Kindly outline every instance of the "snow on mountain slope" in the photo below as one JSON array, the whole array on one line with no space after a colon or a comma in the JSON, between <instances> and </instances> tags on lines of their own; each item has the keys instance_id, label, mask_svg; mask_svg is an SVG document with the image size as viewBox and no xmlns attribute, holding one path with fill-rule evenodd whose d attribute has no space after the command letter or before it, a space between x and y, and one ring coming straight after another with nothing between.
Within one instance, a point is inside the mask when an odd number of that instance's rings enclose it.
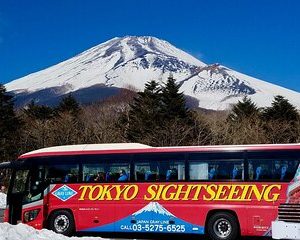
<instances>
[{"instance_id":1,"label":"snow on mountain slope","mask_svg":"<svg viewBox=\"0 0 300 240\"><path fill-rule=\"evenodd\" d=\"M185 94L199 99L199 107L210 109L221 110L226 109L239 100L242 100L244 96L248 96L260 107L270 106L274 96L281 95L289 99L291 103L300 108L300 93L260 80L235 71L219 64L214 64L198 69L198 72L189 78L181 81L182 86L181 89L184 89Z\"/></svg>"},{"instance_id":2,"label":"snow on mountain slope","mask_svg":"<svg viewBox=\"0 0 300 240\"><path fill-rule=\"evenodd\" d=\"M163 207L163 206L156 202L151 202L148 204L143 208L133 214L135 216L136 216L142 213L147 212L152 212L157 213L162 215L171 216L175 216Z\"/></svg>"},{"instance_id":3,"label":"snow on mountain slope","mask_svg":"<svg viewBox=\"0 0 300 240\"><path fill-rule=\"evenodd\" d=\"M114 38L90 49L70 59L41 71L34 73L6 84L7 90L15 94L23 106L33 99L38 102L45 103L58 99L57 97L62 96L71 92L78 95L88 92L93 88L101 94L106 96L108 88L129 88L133 87L139 90L143 90L145 83L150 80L156 80L160 82L165 82L171 72L181 87L181 91L199 101L199 107L218 110L225 109L245 96L250 96L260 106L266 106L270 104L274 96L279 94L285 96L295 105L300 108L300 93L289 90L242 74L218 64L208 65L163 40L148 36L144 37L127 36L122 38ZM95 100L93 95L90 100ZM88 88L89 91L81 91Z\"/></svg>"},{"instance_id":4,"label":"snow on mountain slope","mask_svg":"<svg viewBox=\"0 0 300 240\"><path fill-rule=\"evenodd\" d=\"M144 83L150 79L161 77L166 78L170 72L177 72L179 77L188 76L193 68L199 65L204 65L203 63L168 43L152 37L125 37L123 38L115 38L90 49L68 60L41 71L29 75L11 82L6 85L7 91L24 91L31 92L42 89L59 86L62 87L64 92L70 92L97 84L101 83L107 86L123 87L130 85L140 88L144 88Z\"/></svg>"}]
</instances>

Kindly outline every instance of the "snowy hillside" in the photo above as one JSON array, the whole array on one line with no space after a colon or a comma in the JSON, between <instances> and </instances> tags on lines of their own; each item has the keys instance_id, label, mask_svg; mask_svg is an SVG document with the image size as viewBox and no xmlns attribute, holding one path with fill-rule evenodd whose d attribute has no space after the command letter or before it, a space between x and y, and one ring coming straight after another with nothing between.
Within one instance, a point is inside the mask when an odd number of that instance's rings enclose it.
<instances>
[{"instance_id":1,"label":"snowy hillside","mask_svg":"<svg viewBox=\"0 0 300 240\"><path fill-rule=\"evenodd\" d=\"M202 62L167 42L153 37L143 37L128 36L121 38L115 38L94 47L70 59L41 71L34 73L6 84L7 90L16 94L18 105L24 105L33 99L38 102L45 104L53 104L62 96L71 92L76 96L85 97L85 102L92 101L116 94L120 88L134 88L141 91L148 80L156 80L163 83L171 73L181 86L181 91L199 101L199 107L219 110L229 108L231 103L235 103L247 95L251 97L260 106L270 105L274 95L282 95L286 97L294 104L300 108L300 93L295 92L245 75L217 64L209 65Z\"/></svg>"},{"instance_id":2,"label":"snowy hillside","mask_svg":"<svg viewBox=\"0 0 300 240\"><path fill-rule=\"evenodd\" d=\"M203 68L200 68L196 74L185 80L181 81L182 85L181 89L184 89L184 93L199 100L199 106L206 109L223 110L228 108L233 104L240 100L245 96L249 97L260 107L270 106L274 96L281 95L287 98L300 109L300 93L260 80L235 71L219 64L212 65L209 65Z\"/></svg>"}]
</instances>

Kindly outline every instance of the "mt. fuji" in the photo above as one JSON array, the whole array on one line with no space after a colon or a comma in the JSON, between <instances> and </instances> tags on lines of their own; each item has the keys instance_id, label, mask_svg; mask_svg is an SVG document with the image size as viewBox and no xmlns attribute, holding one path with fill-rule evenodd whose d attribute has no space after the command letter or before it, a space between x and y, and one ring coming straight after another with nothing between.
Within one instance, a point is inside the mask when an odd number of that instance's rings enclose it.
<instances>
[{"instance_id":1,"label":"mt. fuji","mask_svg":"<svg viewBox=\"0 0 300 240\"><path fill-rule=\"evenodd\" d=\"M168 216L173 217L175 216L167 210L161 205L157 202L151 202L143 208L133 214L135 216L139 215L146 212L153 212L159 214Z\"/></svg>"},{"instance_id":2,"label":"mt. fuji","mask_svg":"<svg viewBox=\"0 0 300 240\"><path fill-rule=\"evenodd\" d=\"M260 80L250 77L218 64L209 65L204 63L167 42L154 37L146 36L141 37L131 36L114 38L90 49L70 59L48 68L26 76L6 84L7 90L16 96L16 102L18 106L26 105L32 100L42 104L55 104L63 96L70 93L86 102L92 102L116 94L120 89L125 88L143 90L145 83L152 79L161 83L165 82L171 73L185 94L198 100L198 106L206 109L223 110L228 108L242 98L248 96L261 107L270 105L275 95L282 95L290 100L290 102L300 108L300 93Z\"/></svg>"}]
</instances>

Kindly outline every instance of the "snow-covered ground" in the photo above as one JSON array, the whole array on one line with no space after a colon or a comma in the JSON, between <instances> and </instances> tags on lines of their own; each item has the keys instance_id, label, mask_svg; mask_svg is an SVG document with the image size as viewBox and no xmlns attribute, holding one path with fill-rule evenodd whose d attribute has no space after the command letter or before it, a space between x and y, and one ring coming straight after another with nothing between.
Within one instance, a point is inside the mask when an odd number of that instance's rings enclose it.
<instances>
[{"instance_id":1,"label":"snow-covered ground","mask_svg":"<svg viewBox=\"0 0 300 240\"><path fill-rule=\"evenodd\" d=\"M6 206L6 194L0 192L0 209L3 208L7 207Z\"/></svg>"},{"instance_id":2,"label":"snow-covered ground","mask_svg":"<svg viewBox=\"0 0 300 240\"><path fill-rule=\"evenodd\" d=\"M69 239L76 240L100 240L104 238L94 237L75 237L69 238L59 234L57 234L52 231L44 229L42 230L37 230L25 224L11 225L7 223L0 223L0 240L51 240L49 239L56 240L71 240ZM6 207L6 194L2 193L0 193L0 209Z\"/></svg>"},{"instance_id":3,"label":"snow-covered ground","mask_svg":"<svg viewBox=\"0 0 300 240\"><path fill-rule=\"evenodd\" d=\"M100 240L104 238L96 237L73 237L69 238L64 236L60 234L57 234L52 231L44 229L42 230L37 230L25 224L11 225L7 223L0 223L0 240Z\"/></svg>"}]
</instances>

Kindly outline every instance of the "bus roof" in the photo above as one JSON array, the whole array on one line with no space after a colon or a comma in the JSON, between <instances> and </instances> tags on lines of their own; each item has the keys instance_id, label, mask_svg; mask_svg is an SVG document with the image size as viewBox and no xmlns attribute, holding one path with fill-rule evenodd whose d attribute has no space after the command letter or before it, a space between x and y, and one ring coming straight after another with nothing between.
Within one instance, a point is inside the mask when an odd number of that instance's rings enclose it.
<instances>
[{"instance_id":1,"label":"bus roof","mask_svg":"<svg viewBox=\"0 0 300 240\"><path fill-rule=\"evenodd\" d=\"M114 143L112 144L96 144L74 145L70 145L60 146L45 148L29 152L22 155L18 158L20 159L36 157L51 156L74 155L94 154L131 153L144 153L155 152L159 153L168 152L180 152L213 151L226 151L265 150L300 150L300 143L290 144L268 144L246 145L225 145L203 146L196 146L156 147L152 147L147 145L136 143Z\"/></svg>"}]
</instances>

